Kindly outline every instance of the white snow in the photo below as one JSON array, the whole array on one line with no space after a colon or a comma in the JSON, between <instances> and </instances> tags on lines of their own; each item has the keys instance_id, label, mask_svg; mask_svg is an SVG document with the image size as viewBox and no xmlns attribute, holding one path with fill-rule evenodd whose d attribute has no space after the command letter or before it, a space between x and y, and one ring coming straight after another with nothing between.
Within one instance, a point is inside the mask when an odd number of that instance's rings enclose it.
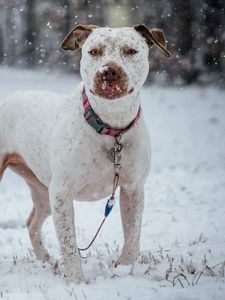
<instances>
[{"instance_id":1,"label":"white snow","mask_svg":"<svg viewBox=\"0 0 225 300\"><path fill-rule=\"evenodd\" d=\"M151 133L152 153L152 171L145 188L145 206L141 242L141 254L137 263L132 266L121 266L114 268L113 262L117 257L122 245L122 233L118 200L101 233L90 250L81 255L88 256L83 259L84 273L90 284L75 285L66 283L61 272L57 270L55 276L47 264L40 263L34 258L25 224L26 219L31 209L31 202L29 190L21 179L11 172L7 171L0 185L0 298L9 300L74 299L111 300L115 299L170 300L192 299L200 300L225 299L225 122L225 100L224 91L212 87L164 88L155 86L142 89L142 105L146 121ZM36 72L4 68L0 68L0 98L18 89L31 89L55 91L62 93L72 93L80 79L71 74ZM104 212L105 200L97 203L75 203L78 243L80 247L86 246L102 218ZM42 229L46 245L54 256L58 257L59 250L51 218L49 218Z\"/></svg>"}]
</instances>

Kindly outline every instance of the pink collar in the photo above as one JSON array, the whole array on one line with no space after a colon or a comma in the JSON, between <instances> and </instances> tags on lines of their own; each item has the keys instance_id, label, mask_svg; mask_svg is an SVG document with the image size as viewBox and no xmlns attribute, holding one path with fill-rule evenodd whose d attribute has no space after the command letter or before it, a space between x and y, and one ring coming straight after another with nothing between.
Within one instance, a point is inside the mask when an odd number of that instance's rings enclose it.
<instances>
[{"instance_id":1,"label":"pink collar","mask_svg":"<svg viewBox=\"0 0 225 300\"><path fill-rule=\"evenodd\" d=\"M85 91L85 87L84 86L82 92L83 98L84 116L88 124L95 129L97 133L107 135L109 135L113 137L117 137L126 132L134 126L140 117L141 111L141 107L140 105L137 114L135 118L127 127L119 129L112 128L111 126L103 122L99 117L94 111L90 104L87 96Z\"/></svg>"}]
</instances>

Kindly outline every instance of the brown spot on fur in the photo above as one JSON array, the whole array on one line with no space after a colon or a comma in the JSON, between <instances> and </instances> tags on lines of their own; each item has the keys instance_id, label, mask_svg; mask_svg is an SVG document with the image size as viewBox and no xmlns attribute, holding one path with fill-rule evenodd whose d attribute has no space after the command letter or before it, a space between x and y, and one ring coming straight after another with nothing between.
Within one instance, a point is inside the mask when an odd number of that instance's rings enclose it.
<instances>
[{"instance_id":1,"label":"brown spot on fur","mask_svg":"<svg viewBox=\"0 0 225 300\"><path fill-rule=\"evenodd\" d=\"M8 167L13 171L23 178L24 178L28 185L30 186L34 186L40 189L46 189L45 185L42 184L38 179L31 169L29 167L23 158L19 155L15 153L10 153L12 154L6 154L3 164L0 170L0 179L1 179L7 167Z\"/></svg>"}]
</instances>

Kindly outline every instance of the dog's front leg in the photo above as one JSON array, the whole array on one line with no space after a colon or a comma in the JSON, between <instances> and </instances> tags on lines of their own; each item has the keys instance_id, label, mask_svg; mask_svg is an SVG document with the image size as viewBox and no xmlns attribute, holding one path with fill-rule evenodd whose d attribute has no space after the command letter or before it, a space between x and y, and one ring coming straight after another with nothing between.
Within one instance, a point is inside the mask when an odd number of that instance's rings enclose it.
<instances>
[{"instance_id":1,"label":"dog's front leg","mask_svg":"<svg viewBox=\"0 0 225 300\"><path fill-rule=\"evenodd\" d=\"M124 245L122 251L122 253L117 262L119 264L132 264L137 258L139 254L140 248L140 238L142 218L144 203L144 194L143 187L137 187L139 186L133 187L129 185L125 187L121 187L120 198L120 205L122 221L123 228L124 234Z\"/></svg>"},{"instance_id":2,"label":"dog's front leg","mask_svg":"<svg viewBox=\"0 0 225 300\"><path fill-rule=\"evenodd\" d=\"M49 190L50 194L50 202L52 215L55 228L60 247L61 253L63 258L64 266L64 273L66 278L70 281L75 282L79 282L84 281L84 278L81 266L81 262L78 249L76 243L76 236L74 222L74 215L73 202L71 197L68 193L68 190L58 191L52 183Z\"/></svg>"}]
</instances>

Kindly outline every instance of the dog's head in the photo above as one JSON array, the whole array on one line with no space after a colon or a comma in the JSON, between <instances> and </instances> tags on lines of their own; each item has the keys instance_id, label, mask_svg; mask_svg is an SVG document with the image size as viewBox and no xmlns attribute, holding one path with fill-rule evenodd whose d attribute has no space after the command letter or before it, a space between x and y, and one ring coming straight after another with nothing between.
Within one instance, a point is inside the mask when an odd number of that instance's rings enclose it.
<instances>
[{"instance_id":1,"label":"dog's head","mask_svg":"<svg viewBox=\"0 0 225 300\"><path fill-rule=\"evenodd\" d=\"M165 57L170 58L171 54L166 48L165 38L161 29L149 29L142 25L135 25L134 27L114 28L100 28L93 25L78 25L68 34L62 43L62 49L74 51L82 47L81 72L81 76L85 83L85 87L93 94L104 98L110 100L116 99L133 94L136 95L146 79L149 69L148 56L149 48L155 45L160 49Z\"/></svg>"}]
</instances>

